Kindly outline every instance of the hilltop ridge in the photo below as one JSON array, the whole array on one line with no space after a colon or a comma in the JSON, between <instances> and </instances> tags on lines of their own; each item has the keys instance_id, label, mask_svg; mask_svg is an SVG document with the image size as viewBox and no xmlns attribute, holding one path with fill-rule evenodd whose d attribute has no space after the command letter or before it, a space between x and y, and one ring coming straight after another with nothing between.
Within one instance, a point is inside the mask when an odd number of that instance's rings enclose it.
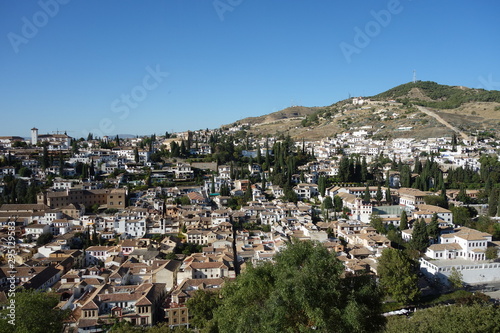
<instances>
[{"instance_id":1,"label":"hilltop ridge","mask_svg":"<svg viewBox=\"0 0 500 333\"><path fill-rule=\"evenodd\" d=\"M479 135L494 136L500 124L500 91L443 85L430 81L418 81L402 84L373 96L345 99L323 107L294 106L262 116L245 118L226 126L245 125L246 130L257 136L272 135L286 133L296 139L316 140L361 127L370 128L373 134L381 138L409 137L422 138L445 136L450 136L454 129L470 135ZM446 127L443 123L435 121L436 116L451 125ZM430 112L422 112L417 106L425 107Z\"/></svg>"}]
</instances>

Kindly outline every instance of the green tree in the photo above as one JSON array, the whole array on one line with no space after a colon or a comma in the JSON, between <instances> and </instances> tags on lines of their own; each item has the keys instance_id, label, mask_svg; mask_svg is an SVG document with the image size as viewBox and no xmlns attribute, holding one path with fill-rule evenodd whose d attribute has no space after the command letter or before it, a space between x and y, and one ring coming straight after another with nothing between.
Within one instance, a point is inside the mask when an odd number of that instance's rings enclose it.
<instances>
[{"instance_id":1,"label":"green tree","mask_svg":"<svg viewBox=\"0 0 500 333\"><path fill-rule=\"evenodd\" d=\"M226 284L222 289L222 304L214 311L214 319L220 332L304 332L313 330L317 332L376 332L382 330L385 320L381 315L381 293L370 276L351 276L343 278L344 270L343 266L334 253L330 253L324 246L316 242L306 241L304 242L292 242L276 256L275 263L265 263L255 267L251 266L234 281Z\"/></svg>"},{"instance_id":2,"label":"green tree","mask_svg":"<svg viewBox=\"0 0 500 333\"><path fill-rule=\"evenodd\" d=\"M433 307L415 312L410 320L405 316L391 316L388 321L385 332L390 333L426 333L430 332L445 333L457 333L470 332L483 333L498 332L500 325L500 308L490 304L486 305L478 304L474 304L469 306L463 305L442 305Z\"/></svg>"},{"instance_id":3,"label":"green tree","mask_svg":"<svg viewBox=\"0 0 500 333\"><path fill-rule=\"evenodd\" d=\"M318 180L318 190L322 197L326 196L325 195L326 187L326 178L324 176L320 176Z\"/></svg>"},{"instance_id":4,"label":"green tree","mask_svg":"<svg viewBox=\"0 0 500 333\"><path fill-rule=\"evenodd\" d=\"M323 208L327 210L330 210L334 208L332 197L328 196L323 200Z\"/></svg>"},{"instance_id":5,"label":"green tree","mask_svg":"<svg viewBox=\"0 0 500 333\"><path fill-rule=\"evenodd\" d=\"M433 240L437 240L437 239L439 235L439 226L437 213L434 213L430 223L427 226L427 230L428 236L432 238Z\"/></svg>"},{"instance_id":6,"label":"green tree","mask_svg":"<svg viewBox=\"0 0 500 333\"><path fill-rule=\"evenodd\" d=\"M366 159L366 156L363 156L361 164L361 169L360 173L361 179L359 179L363 182L367 181L368 179L368 171Z\"/></svg>"},{"instance_id":7,"label":"green tree","mask_svg":"<svg viewBox=\"0 0 500 333\"><path fill-rule=\"evenodd\" d=\"M392 205L392 197L391 192L389 187L387 187L386 192L385 199L386 197L386 202L390 205Z\"/></svg>"},{"instance_id":8,"label":"green tree","mask_svg":"<svg viewBox=\"0 0 500 333\"><path fill-rule=\"evenodd\" d=\"M135 163L139 163L140 158L139 155L138 149L139 148L135 147L134 152L134 159Z\"/></svg>"},{"instance_id":9,"label":"green tree","mask_svg":"<svg viewBox=\"0 0 500 333\"><path fill-rule=\"evenodd\" d=\"M339 179L340 181L345 182L350 181L350 177L351 177L349 165L349 160L346 156L342 156L342 157L339 163L339 172L338 170Z\"/></svg>"},{"instance_id":10,"label":"green tree","mask_svg":"<svg viewBox=\"0 0 500 333\"><path fill-rule=\"evenodd\" d=\"M251 185L252 187L250 180L244 194L244 200L247 202L252 200L253 198L252 190Z\"/></svg>"},{"instance_id":11,"label":"green tree","mask_svg":"<svg viewBox=\"0 0 500 333\"><path fill-rule=\"evenodd\" d=\"M8 322L13 318L8 316L10 309L5 309L0 312L0 332L25 333L57 333L62 332L63 324L63 320L69 312L54 308L59 302L57 295L44 292L22 290L18 290L15 294L15 298L10 298L15 301L15 326Z\"/></svg>"},{"instance_id":12,"label":"green tree","mask_svg":"<svg viewBox=\"0 0 500 333\"><path fill-rule=\"evenodd\" d=\"M418 278L416 272L416 265L406 253L393 248L388 248L383 250L382 255L379 260L378 268L377 270L380 277L380 284L387 294L397 301L405 304L409 304L415 301L419 297L420 291L418 285Z\"/></svg>"},{"instance_id":13,"label":"green tree","mask_svg":"<svg viewBox=\"0 0 500 333\"><path fill-rule=\"evenodd\" d=\"M373 212L370 218L370 225L377 230L377 232L381 233L382 234L386 234L387 232L387 231L384 224L382 219L378 214L374 213Z\"/></svg>"},{"instance_id":14,"label":"green tree","mask_svg":"<svg viewBox=\"0 0 500 333\"><path fill-rule=\"evenodd\" d=\"M458 270L454 267L453 266L450 274L448 277L448 282L450 286L453 290L461 289L463 286L463 274Z\"/></svg>"},{"instance_id":15,"label":"green tree","mask_svg":"<svg viewBox=\"0 0 500 333\"><path fill-rule=\"evenodd\" d=\"M79 153L79 151L78 142L75 140L73 140L71 144L71 151L73 155L75 155Z\"/></svg>"},{"instance_id":16,"label":"green tree","mask_svg":"<svg viewBox=\"0 0 500 333\"><path fill-rule=\"evenodd\" d=\"M456 206L449 209L452 211L453 219L454 224L462 226L470 226L471 222L471 216L470 212L467 208L467 207L460 206Z\"/></svg>"},{"instance_id":17,"label":"green tree","mask_svg":"<svg viewBox=\"0 0 500 333\"><path fill-rule=\"evenodd\" d=\"M53 240L53 234L49 232L45 232L40 235L37 240L37 246L41 246L46 244Z\"/></svg>"},{"instance_id":18,"label":"green tree","mask_svg":"<svg viewBox=\"0 0 500 333\"><path fill-rule=\"evenodd\" d=\"M41 164L42 169L44 169L44 170L50 166L50 161L48 153L47 145L46 142L43 146L43 148Z\"/></svg>"},{"instance_id":19,"label":"green tree","mask_svg":"<svg viewBox=\"0 0 500 333\"><path fill-rule=\"evenodd\" d=\"M470 202L470 200L469 195L468 197L466 193L465 186L461 184L459 193L458 193L456 198L457 200L462 202L465 204L471 203Z\"/></svg>"},{"instance_id":20,"label":"green tree","mask_svg":"<svg viewBox=\"0 0 500 333\"><path fill-rule=\"evenodd\" d=\"M446 199L442 196L432 195L428 195L423 197L423 199L426 204L431 205L437 206L448 209L448 203Z\"/></svg>"},{"instance_id":21,"label":"green tree","mask_svg":"<svg viewBox=\"0 0 500 333\"><path fill-rule=\"evenodd\" d=\"M401 187L411 187L411 172L409 166L405 165L403 165L401 171L400 170Z\"/></svg>"},{"instance_id":22,"label":"green tree","mask_svg":"<svg viewBox=\"0 0 500 333\"><path fill-rule=\"evenodd\" d=\"M413 172L417 174L420 174L422 171L422 165L420 160L417 156L415 159L414 169Z\"/></svg>"},{"instance_id":23,"label":"green tree","mask_svg":"<svg viewBox=\"0 0 500 333\"><path fill-rule=\"evenodd\" d=\"M58 162L59 170L59 176L62 177L64 173L63 170L64 172L64 161L63 156L61 151L59 154L59 164Z\"/></svg>"},{"instance_id":24,"label":"green tree","mask_svg":"<svg viewBox=\"0 0 500 333\"><path fill-rule=\"evenodd\" d=\"M441 207L442 207L447 209L449 207L448 203L448 199L446 191L446 186L442 182L440 197L441 195L442 202L443 202Z\"/></svg>"},{"instance_id":25,"label":"green tree","mask_svg":"<svg viewBox=\"0 0 500 333\"><path fill-rule=\"evenodd\" d=\"M194 296L189 299L186 304L192 317L190 320L190 324L197 328L202 330L202 332L211 332L215 330L216 323L212 320L214 311L219 307L221 300L218 292L210 290L201 289L195 292Z\"/></svg>"},{"instance_id":26,"label":"green tree","mask_svg":"<svg viewBox=\"0 0 500 333\"><path fill-rule=\"evenodd\" d=\"M429 238L427 230L427 226L426 223L423 218L419 222L418 220L414 222L412 237L410 241L410 248L416 250L417 250L422 253L425 252L426 249L429 244Z\"/></svg>"},{"instance_id":27,"label":"green tree","mask_svg":"<svg viewBox=\"0 0 500 333\"><path fill-rule=\"evenodd\" d=\"M498 250L496 246L490 246L489 248L488 246L485 252L486 259L491 260L498 259Z\"/></svg>"},{"instance_id":28,"label":"green tree","mask_svg":"<svg viewBox=\"0 0 500 333\"><path fill-rule=\"evenodd\" d=\"M377 191L375 197L375 198L377 201L380 206L380 204L383 198L383 195L382 190L380 185L378 185Z\"/></svg>"},{"instance_id":29,"label":"green tree","mask_svg":"<svg viewBox=\"0 0 500 333\"><path fill-rule=\"evenodd\" d=\"M215 180L213 174L211 178L210 193L212 194L216 192L215 187Z\"/></svg>"},{"instance_id":30,"label":"green tree","mask_svg":"<svg viewBox=\"0 0 500 333\"><path fill-rule=\"evenodd\" d=\"M498 209L499 200L498 200L500 193L500 191L496 189L494 189L490 191L490 194L488 200L488 216L495 217Z\"/></svg>"},{"instance_id":31,"label":"green tree","mask_svg":"<svg viewBox=\"0 0 500 333\"><path fill-rule=\"evenodd\" d=\"M23 203L27 202L25 200L27 195L28 187L26 181L20 179L16 181L15 190L16 196L17 198L19 203Z\"/></svg>"},{"instance_id":32,"label":"green tree","mask_svg":"<svg viewBox=\"0 0 500 333\"><path fill-rule=\"evenodd\" d=\"M97 213L99 210L99 204L95 203L97 204L93 204L90 209L93 213Z\"/></svg>"},{"instance_id":33,"label":"green tree","mask_svg":"<svg viewBox=\"0 0 500 333\"><path fill-rule=\"evenodd\" d=\"M363 201L365 202L369 202L371 201L371 197L369 189L369 187L367 184L365 190L363 197Z\"/></svg>"},{"instance_id":34,"label":"green tree","mask_svg":"<svg viewBox=\"0 0 500 333\"><path fill-rule=\"evenodd\" d=\"M30 169L26 167L21 167L19 171L19 175L22 177L29 177L33 174L32 173L31 169Z\"/></svg>"},{"instance_id":35,"label":"green tree","mask_svg":"<svg viewBox=\"0 0 500 333\"><path fill-rule=\"evenodd\" d=\"M332 198L330 196L326 196L324 200L323 199L322 207L326 212L326 217L328 218L330 210L334 207Z\"/></svg>"},{"instance_id":36,"label":"green tree","mask_svg":"<svg viewBox=\"0 0 500 333\"><path fill-rule=\"evenodd\" d=\"M408 221L407 214L405 210L403 210L401 214L400 221L400 230L404 230L408 229Z\"/></svg>"},{"instance_id":37,"label":"green tree","mask_svg":"<svg viewBox=\"0 0 500 333\"><path fill-rule=\"evenodd\" d=\"M256 149L257 153L256 160L257 164L262 165L262 157L260 144L257 144Z\"/></svg>"},{"instance_id":38,"label":"green tree","mask_svg":"<svg viewBox=\"0 0 500 333\"><path fill-rule=\"evenodd\" d=\"M333 199L334 204L334 208L335 212L341 212L343 207L343 203L342 198L336 195L335 195Z\"/></svg>"}]
</instances>

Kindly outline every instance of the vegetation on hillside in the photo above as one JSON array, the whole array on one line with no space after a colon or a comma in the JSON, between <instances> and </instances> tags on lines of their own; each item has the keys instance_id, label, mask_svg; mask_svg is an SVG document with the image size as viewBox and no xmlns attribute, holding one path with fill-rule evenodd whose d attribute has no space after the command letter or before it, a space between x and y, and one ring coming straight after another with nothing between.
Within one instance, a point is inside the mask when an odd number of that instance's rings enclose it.
<instances>
[{"instance_id":1,"label":"vegetation on hillside","mask_svg":"<svg viewBox=\"0 0 500 333\"><path fill-rule=\"evenodd\" d=\"M447 109L457 108L465 103L472 102L500 102L500 91L490 91L482 89L472 89L453 86L443 85L430 81L419 81L414 83L412 82L400 85L370 98L377 100L384 100L393 99L404 104L412 103L423 106L436 108ZM416 87L422 94L424 98L412 97L410 92Z\"/></svg>"}]
</instances>

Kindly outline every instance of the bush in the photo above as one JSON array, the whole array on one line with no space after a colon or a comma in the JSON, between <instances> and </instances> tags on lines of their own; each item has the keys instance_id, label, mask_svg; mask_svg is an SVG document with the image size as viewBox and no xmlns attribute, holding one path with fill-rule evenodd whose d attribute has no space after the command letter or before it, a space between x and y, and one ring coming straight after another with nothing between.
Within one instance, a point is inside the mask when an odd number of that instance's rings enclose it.
<instances>
[{"instance_id":1,"label":"bush","mask_svg":"<svg viewBox=\"0 0 500 333\"><path fill-rule=\"evenodd\" d=\"M42 233L37 240L37 246L41 246L46 244L50 242L54 238L52 233L48 232L44 233Z\"/></svg>"},{"instance_id":2,"label":"bush","mask_svg":"<svg viewBox=\"0 0 500 333\"><path fill-rule=\"evenodd\" d=\"M107 214L112 215L117 213L118 211L118 209L114 208L109 208L105 210L104 213Z\"/></svg>"}]
</instances>

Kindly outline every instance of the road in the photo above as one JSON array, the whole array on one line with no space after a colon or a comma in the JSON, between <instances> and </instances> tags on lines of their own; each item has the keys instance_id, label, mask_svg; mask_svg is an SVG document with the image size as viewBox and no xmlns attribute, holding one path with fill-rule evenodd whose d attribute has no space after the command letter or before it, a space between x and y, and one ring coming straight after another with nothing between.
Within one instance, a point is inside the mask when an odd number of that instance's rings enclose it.
<instances>
[{"instance_id":1,"label":"road","mask_svg":"<svg viewBox=\"0 0 500 333\"><path fill-rule=\"evenodd\" d=\"M470 139L468 135L467 135L463 132L446 121L441 117L432 111L426 108L421 106L417 106L418 109L422 112L436 119L436 120L460 135L464 140L466 140L470 141Z\"/></svg>"}]
</instances>

